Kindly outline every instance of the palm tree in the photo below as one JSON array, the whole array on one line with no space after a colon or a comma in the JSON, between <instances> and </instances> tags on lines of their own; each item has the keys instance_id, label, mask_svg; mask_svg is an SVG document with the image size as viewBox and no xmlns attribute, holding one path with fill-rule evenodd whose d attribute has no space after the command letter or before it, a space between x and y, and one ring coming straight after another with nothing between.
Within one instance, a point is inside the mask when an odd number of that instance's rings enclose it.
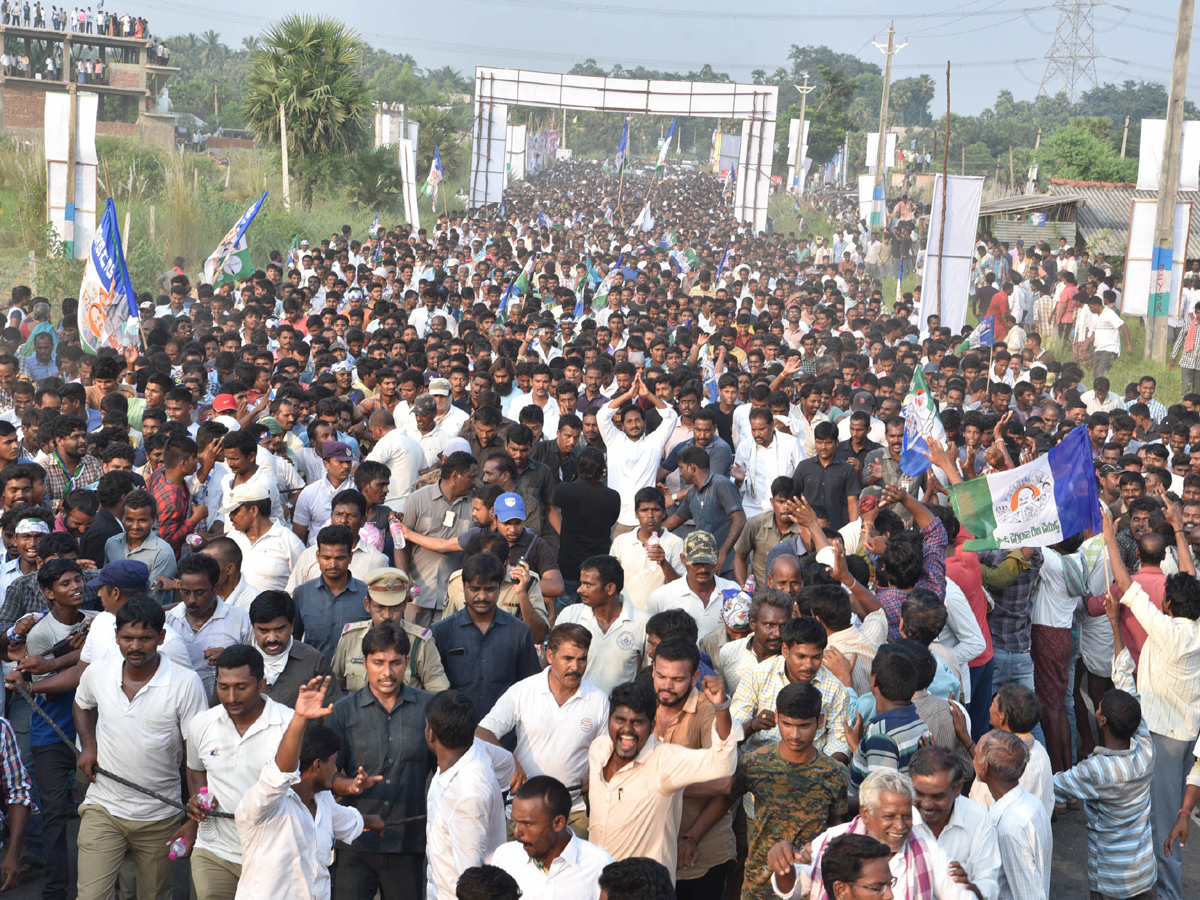
<instances>
[{"instance_id":1,"label":"palm tree","mask_svg":"<svg viewBox=\"0 0 1200 900\"><path fill-rule=\"evenodd\" d=\"M374 150L364 150L358 154L349 170L346 188L349 199L358 205L371 211L380 212L396 208L401 200L403 184L400 170L397 166L394 148L382 147Z\"/></svg>"},{"instance_id":2,"label":"palm tree","mask_svg":"<svg viewBox=\"0 0 1200 900\"><path fill-rule=\"evenodd\" d=\"M242 106L246 123L261 140L279 143L281 105L286 117L290 153L303 187L303 202L310 206L319 165L349 154L357 146L367 119L367 89L358 69L365 45L358 33L334 18L294 14L274 25L251 56L245 81Z\"/></svg>"},{"instance_id":3,"label":"palm tree","mask_svg":"<svg viewBox=\"0 0 1200 900\"><path fill-rule=\"evenodd\" d=\"M247 36L242 39L242 49L248 52L252 52L258 47L259 41L258 36Z\"/></svg>"},{"instance_id":4,"label":"palm tree","mask_svg":"<svg viewBox=\"0 0 1200 900\"><path fill-rule=\"evenodd\" d=\"M221 61L229 50L220 40L220 35L212 30L208 30L201 36L198 49L201 66L209 66Z\"/></svg>"}]
</instances>

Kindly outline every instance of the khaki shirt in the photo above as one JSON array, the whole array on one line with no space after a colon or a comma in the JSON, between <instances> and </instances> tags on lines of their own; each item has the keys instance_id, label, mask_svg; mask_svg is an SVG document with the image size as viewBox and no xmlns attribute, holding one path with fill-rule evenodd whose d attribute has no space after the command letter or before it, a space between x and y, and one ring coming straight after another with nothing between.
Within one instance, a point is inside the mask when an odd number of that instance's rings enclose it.
<instances>
[{"instance_id":1,"label":"khaki shirt","mask_svg":"<svg viewBox=\"0 0 1200 900\"><path fill-rule=\"evenodd\" d=\"M403 626L409 635L411 644L410 662L405 674L405 684L412 688L436 693L450 689L450 682L446 675L431 631L409 621L402 621ZM362 650L363 639L373 622L367 620L348 624L344 629L337 646L332 663L334 675L347 694L354 693L367 685Z\"/></svg>"},{"instance_id":2,"label":"khaki shirt","mask_svg":"<svg viewBox=\"0 0 1200 900\"><path fill-rule=\"evenodd\" d=\"M655 735L660 741L693 749L709 749L712 745L714 720L716 713L710 701L693 686L679 719L665 729L655 729ZM712 868L735 858L736 847L732 826L732 808L711 827L699 844L695 865L677 872L677 880L690 880L702 877ZM680 818L680 836L686 835L711 798L700 797L692 798L684 796Z\"/></svg>"}]
</instances>

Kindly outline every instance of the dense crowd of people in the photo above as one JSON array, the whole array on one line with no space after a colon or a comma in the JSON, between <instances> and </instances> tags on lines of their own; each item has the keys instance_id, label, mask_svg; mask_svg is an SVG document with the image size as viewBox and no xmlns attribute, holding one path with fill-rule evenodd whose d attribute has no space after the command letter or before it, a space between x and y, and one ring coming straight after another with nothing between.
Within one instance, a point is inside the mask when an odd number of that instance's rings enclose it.
<instances>
[{"instance_id":1,"label":"dense crowd of people","mask_svg":"<svg viewBox=\"0 0 1200 900\"><path fill-rule=\"evenodd\" d=\"M1152 376L1114 390L1106 375L1128 334L1120 314L1119 273L1080 247L1007 246L981 234L969 303L994 325L994 347L918 317L919 291L885 297L883 279L922 253L917 203L899 197L875 234L835 195L823 200L834 233L752 232L729 216L718 177L674 172L620 181L596 164L573 161L511 186L499 207L442 216L429 231L395 227L304 241L243 278L196 284L181 258L139 302L138 342L93 353L82 348L75 301L53 306L18 286L0 338L0 646L9 659L7 719L0 724L6 841L0 888L43 865L45 900L168 897L182 857L197 900L262 897L371 898L768 898L1046 900L1054 881L1052 820L1084 805L1092 897L1181 900L1181 847L1200 792L1194 749L1200 733L1200 401L1194 312L1176 322L1185 369L1183 402L1164 406ZM1044 547L972 551L948 491L1040 458L1082 425L1090 443L1105 527ZM922 377L945 428L915 471L904 451L906 399Z\"/></svg>"},{"instance_id":2,"label":"dense crowd of people","mask_svg":"<svg viewBox=\"0 0 1200 900\"><path fill-rule=\"evenodd\" d=\"M28 0L0 0L0 20L4 25L45 28L82 34L94 34L114 37L141 38L149 36L148 23L144 17L106 11L101 1L96 8L76 6L70 9L52 5L48 13L40 0L31 4Z\"/></svg>"}]
</instances>

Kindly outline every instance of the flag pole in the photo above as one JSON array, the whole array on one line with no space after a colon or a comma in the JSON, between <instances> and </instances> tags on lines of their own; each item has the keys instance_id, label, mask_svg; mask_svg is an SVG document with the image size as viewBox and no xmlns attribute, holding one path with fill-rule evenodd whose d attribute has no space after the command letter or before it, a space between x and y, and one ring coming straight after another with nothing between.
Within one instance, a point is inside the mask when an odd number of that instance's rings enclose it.
<instances>
[{"instance_id":1,"label":"flag pole","mask_svg":"<svg viewBox=\"0 0 1200 900\"><path fill-rule=\"evenodd\" d=\"M615 216L619 218L622 202L623 182L627 159L629 152L628 140L626 138L626 144L624 149L620 166L618 195ZM627 116L625 125L626 129L629 121Z\"/></svg>"},{"instance_id":2,"label":"flag pole","mask_svg":"<svg viewBox=\"0 0 1200 900\"><path fill-rule=\"evenodd\" d=\"M938 254L938 264L936 290L936 310L940 323L942 311L942 274L944 250L946 211L948 175L948 153L950 133L950 78L951 64L948 60L946 74L946 93L947 97L946 130L944 144L943 175L940 217Z\"/></svg>"}]
</instances>

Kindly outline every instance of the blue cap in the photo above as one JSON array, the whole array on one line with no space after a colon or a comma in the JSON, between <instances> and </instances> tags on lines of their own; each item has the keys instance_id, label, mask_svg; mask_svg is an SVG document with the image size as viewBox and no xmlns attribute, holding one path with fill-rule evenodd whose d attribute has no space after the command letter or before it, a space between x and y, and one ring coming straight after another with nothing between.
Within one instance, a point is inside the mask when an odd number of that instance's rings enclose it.
<instances>
[{"instance_id":1,"label":"blue cap","mask_svg":"<svg viewBox=\"0 0 1200 900\"><path fill-rule=\"evenodd\" d=\"M133 560L116 560L106 565L90 583L92 587L109 586L124 590L148 589L150 570L145 563Z\"/></svg>"},{"instance_id":2,"label":"blue cap","mask_svg":"<svg viewBox=\"0 0 1200 900\"><path fill-rule=\"evenodd\" d=\"M498 497L495 503L493 513L500 522L505 522L517 519L523 520L527 518L525 505L521 496L515 493L506 493Z\"/></svg>"}]
</instances>

